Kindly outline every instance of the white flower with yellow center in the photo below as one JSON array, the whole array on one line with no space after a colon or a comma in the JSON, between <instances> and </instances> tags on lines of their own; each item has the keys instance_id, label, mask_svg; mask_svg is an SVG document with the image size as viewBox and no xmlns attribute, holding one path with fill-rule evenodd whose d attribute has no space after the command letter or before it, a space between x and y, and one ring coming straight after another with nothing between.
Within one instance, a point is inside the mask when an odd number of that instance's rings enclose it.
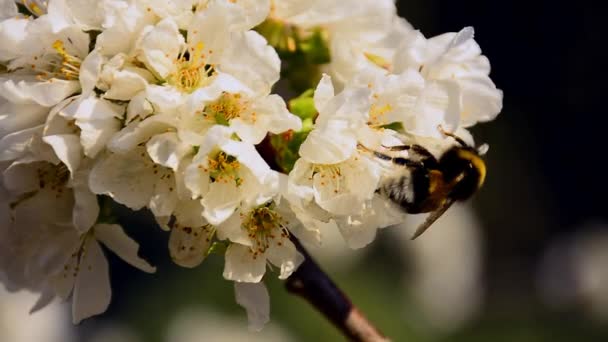
<instances>
[{"instance_id":1,"label":"white flower with yellow center","mask_svg":"<svg viewBox=\"0 0 608 342\"><path fill-rule=\"evenodd\" d=\"M2 96L13 103L36 104L49 107L55 105L64 99L80 90L80 84L78 80L81 64L87 52L88 36L80 31L71 30L51 41L50 45L41 47L40 41L49 41L42 37L38 37L33 34L27 36L28 41L24 42L39 47L34 51L28 48L17 58L7 63L8 73L0 76L0 88ZM35 41L29 42L30 39Z\"/></svg>"},{"instance_id":2,"label":"white flower with yellow center","mask_svg":"<svg viewBox=\"0 0 608 342\"><path fill-rule=\"evenodd\" d=\"M186 187L191 193L193 198L200 198L204 208L203 215L208 222L214 225L220 224L231 216L243 201L254 203L261 203L267 200L270 192L276 191L278 184L278 174L271 170L252 145L244 142L231 139L232 131L227 127L218 125L211 128L201 142L197 152L189 165L185 168L184 181Z\"/></svg>"},{"instance_id":3,"label":"white flower with yellow center","mask_svg":"<svg viewBox=\"0 0 608 342\"><path fill-rule=\"evenodd\" d=\"M297 250L289 238L291 226L299 224L294 216L286 207L282 207L273 200L258 206L240 208L233 216L217 227L217 234L220 239L227 239L232 242L226 252L224 274L224 278L240 282L250 282L255 283L260 282L266 271L267 265L269 263L279 268L279 279L286 279L303 262L303 257Z\"/></svg>"},{"instance_id":4,"label":"white flower with yellow center","mask_svg":"<svg viewBox=\"0 0 608 342\"><path fill-rule=\"evenodd\" d=\"M228 125L241 140L251 144L259 144L269 132L277 134L290 130L301 130L301 120L287 110L286 105L282 98L278 95L265 93L257 93L239 81L227 74L220 74L211 85L194 93L188 102L188 107L193 107L184 112L180 124L180 136L186 141L190 141L203 134L214 125Z\"/></svg>"},{"instance_id":5,"label":"white flower with yellow center","mask_svg":"<svg viewBox=\"0 0 608 342\"><path fill-rule=\"evenodd\" d=\"M371 144L381 140L381 135L367 126L371 104L369 89L362 87L349 88L335 96L330 77L324 76L315 90L314 99L319 115L315 123L315 128L300 147L300 156L289 176L292 193L300 193L306 201L314 200L321 208L335 215L349 215L359 213L365 202L371 199L379 181L380 171L372 159L357 147L360 143Z\"/></svg>"}]
</instances>

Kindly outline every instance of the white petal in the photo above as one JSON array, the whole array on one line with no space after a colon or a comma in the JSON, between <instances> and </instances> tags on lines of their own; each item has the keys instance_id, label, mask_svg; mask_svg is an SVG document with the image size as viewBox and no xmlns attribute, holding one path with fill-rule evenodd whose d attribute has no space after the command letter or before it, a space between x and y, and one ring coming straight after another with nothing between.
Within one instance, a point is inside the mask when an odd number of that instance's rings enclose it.
<instances>
[{"instance_id":1,"label":"white petal","mask_svg":"<svg viewBox=\"0 0 608 342\"><path fill-rule=\"evenodd\" d=\"M174 116L164 115L154 115L140 122L136 121L129 124L111 139L108 144L108 148L109 150L121 153L126 153L130 151L138 145L148 140L155 135L166 132L170 128L174 127L176 121Z\"/></svg>"},{"instance_id":2,"label":"white petal","mask_svg":"<svg viewBox=\"0 0 608 342\"><path fill-rule=\"evenodd\" d=\"M43 106L49 107L57 104L64 99L80 90L80 85L78 81L69 81L57 79L53 79L53 81L42 82L35 80L23 80L15 82L15 80L10 78L0 77L0 96L13 103L30 104L36 103Z\"/></svg>"},{"instance_id":3,"label":"white petal","mask_svg":"<svg viewBox=\"0 0 608 342\"><path fill-rule=\"evenodd\" d=\"M53 288L56 294L59 298L63 300L67 300L72 292L74 286L77 273L78 265L78 259L76 255L72 255L66 262L63 269L51 280Z\"/></svg>"},{"instance_id":4,"label":"white petal","mask_svg":"<svg viewBox=\"0 0 608 342\"><path fill-rule=\"evenodd\" d=\"M18 10L17 5L15 2L11 1L2 1L0 4L0 20L4 20L18 15Z\"/></svg>"},{"instance_id":5,"label":"white petal","mask_svg":"<svg viewBox=\"0 0 608 342\"><path fill-rule=\"evenodd\" d=\"M316 88L314 92L314 100L315 108L319 111L323 109L326 106L330 99L334 97L334 88L331 79L331 77L324 73Z\"/></svg>"},{"instance_id":6,"label":"white petal","mask_svg":"<svg viewBox=\"0 0 608 342\"><path fill-rule=\"evenodd\" d=\"M151 162L146 160L146 152L142 149L138 149L127 155L114 154L110 154L98 159L91 172L89 179L89 185L92 192L98 194L105 194L113 197L116 201L136 210L140 209L147 205L154 194L155 183L159 180L151 174L149 167Z\"/></svg>"},{"instance_id":7,"label":"white petal","mask_svg":"<svg viewBox=\"0 0 608 342\"><path fill-rule=\"evenodd\" d=\"M245 165L253 174L261 184L269 184L274 182L278 182L278 178L274 171L273 172L257 151L253 145L244 142L240 142L233 140L227 140L220 145L220 148L228 154L236 157L241 165Z\"/></svg>"},{"instance_id":8,"label":"white petal","mask_svg":"<svg viewBox=\"0 0 608 342\"><path fill-rule=\"evenodd\" d=\"M0 107L0 137L4 137L5 135L25 129L43 124L46 118L49 113L49 109L45 107L37 105L20 105L9 102L5 102Z\"/></svg>"},{"instance_id":9,"label":"white petal","mask_svg":"<svg viewBox=\"0 0 608 342\"><path fill-rule=\"evenodd\" d=\"M330 120L324 129L315 129L309 134L304 142L300 147L299 153L302 158L311 163L318 164L335 164L346 160L351 157L356 150L357 140L355 132L347 130L347 122L339 120Z\"/></svg>"},{"instance_id":10,"label":"white petal","mask_svg":"<svg viewBox=\"0 0 608 342\"><path fill-rule=\"evenodd\" d=\"M72 309L73 323L78 324L84 319L104 312L109 305L111 298L111 291L108 262L99 245L94 238L88 238L84 246L84 250L79 265L78 273L76 277L72 302Z\"/></svg>"},{"instance_id":11,"label":"white petal","mask_svg":"<svg viewBox=\"0 0 608 342\"><path fill-rule=\"evenodd\" d=\"M414 111L415 115L404 122L404 129L415 134L423 136L441 137L441 133L437 127L441 125L444 130L449 131L455 130L458 126L460 119L460 89L456 83L449 81L436 81L434 82L429 82L419 97Z\"/></svg>"},{"instance_id":12,"label":"white petal","mask_svg":"<svg viewBox=\"0 0 608 342\"><path fill-rule=\"evenodd\" d=\"M71 185L73 189L74 200L73 219L73 223L76 229L81 233L87 232L94 224L97 220L100 210L97 199L97 196L90 191L88 185L88 172L77 171Z\"/></svg>"},{"instance_id":13,"label":"white petal","mask_svg":"<svg viewBox=\"0 0 608 342\"><path fill-rule=\"evenodd\" d=\"M249 325L249 329L255 331L261 331L265 324L269 322L270 307L268 290L263 282L253 283L235 282L235 301L247 311Z\"/></svg>"},{"instance_id":14,"label":"white petal","mask_svg":"<svg viewBox=\"0 0 608 342\"><path fill-rule=\"evenodd\" d=\"M188 200L180 200L173 214L177 223L182 226L199 227L207 224L206 220L202 216L203 209L202 205L199 200L186 199Z\"/></svg>"},{"instance_id":15,"label":"white petal","mask_svg":"<svg viewBox=\"0 0 608 342\"><path fill-rule=\"evenodd\" d=\"M169 216L173 213L178 202L177 191L175 191L176 186L175 183L175 179L173 176L173 172L168 169L163 170L164 174L158 176L158 180L154 183L154 194L150 200L149 205L148 205L153 214L158 217Z\"/></svg>"},{"instance_id":16,"label":"white petal","mask_svg":"<svg viewBox=\"0 0 608 342\"><path fill-rule=\"evenodd\" d=\"M300 265L304 261L304 257L296 249L293 243L287 239L283 239L281 245L276 244L272 244L271 247L267 250L266 255L269 261L273 264L280 267L280 272L279 279L287 279Z\"/></svg>"},{"instance_id":17,"label":"white petal","mask_svg":"<svg viewBox=\"0 0 608 342\"><path fill-rule=\"evenodd\" d=\"M231 31L241 31L251 29L266 19L270 10L270 0L240 0L242 1L232 2L231 1L220 3L225 6L228 7L226 11L231 17Z\"/></svg>"},{"instance_id":18,"label":"white petal","mask_svg":"<svg viewBox=\"0 0 608 342\"><path fill-rule=\"evenodd\" d=\"M183 156L191 149L181 143L178 138L176 132L169 132L153 136L146 144L147 152L151 159L156 163L177 171L180 162Z\"/></svg>"},{"instance_id":19,"label":"white petal","mask_svg":"<svg viewBox=\"0 0 608 342\"><path fill-rule=\"evenodd\" d=\"M280 78L280 60L276 52L261 35L254 31L249 31L242 33L233 33L231 37L231 46L226 52L220 66L221 71L237 76L244 83L258 94L266 95L270 92L272 85Z\"/></svg>"},{"instance_id":20,"label":"white petal","mask_svg":"<svg viewBox=\"0 0 608 342\"><path fill-rule=\"evenodd\" d=\"M241 195L239 190L234 182L227 183L219 182L215 182L209 185L209 190L203 198L201 202L205 208L203 215L211 225L219 225L231 216L239 205L241 200Z\"/></svg>"},{"instance_id":21,"label":"white petal","mask_svg":"<svg viewBox=\"0 0 608 342\"><path fill-rule=\"evenodd\" d=\"M172 87L155 85L148 85L146 89L146 97L153 107L157 113L170 113L181 105L184 101L185 96L178 90Z\"/></svg>"},{"instance_id":22,"label":"white petal","mask_svg":"<svg viewBox=\"0 0 608 342\"><path fill-rule=\"evenodd\" d=\"M66 135L52 135L43 137L43 140L52 147L58 157L68 168L72 175L79 166L82 159L82 148L80 144L80 140L78 136L65 134Z\"/></svg>"},{"instance_id":23,"label":"white petal","mask_svg":"<svg viewBox=\"0 0 608 342\"><path fill-rule=\"evenodd\" d=\"M82 92L85 96L90 94L94 89L98 79L101 72L101 67L104 60L103 56L99 52L94 50L84 59L80 68L79 75L79 79L81 84Z\"/></svg>"},{"instance_id":24,"label":"white petal","mask_svg":"<svg viewBox=\"0 0 608 342\"><path fill-rule=\"evenodd\" d=\"M169 240L169 249L172 260L177 264L183 267L193 268L199 265L204 260L211 245L213 235L208 226L188 227L190 226L179 226L172 229Z\"/></svg>"},{"instance_id":25,"label":"white petal","mask_svg":"<svg viewBox=\"0 0 608 342\"><path fill-rule=\"evenodd\" d=\"M43 126L38 126L27 129L6 135L0 139L0 161L5 161L19 158L21 156L26 152L33 139L42 135Z\"/></svg>"},{"instance_id":26,"label":"white petal","mask_svg":"<svg viewBox=\"0 0 608 342\"><path fill-rule=\"evenodd\" d=\"M26 38L28 36L26 31L28 26L31 22L31 20L24 18L16 18L12 15L11 18L3 19L0 22L0 60L4 61L13 59L21 56L21 50L17 49ZM3 3L15 5L15 3L11 1L3 1Z\"/></svg>"},{"instance_id":27,"label":"white petal","mask_svg":"<svg viewBox=\"0 0 608 342\"><path fill-rule=\"evenodd\" d=\"M290 113L287 109L284 100L279 96L274 94L269 96L261 98L253 102L250 111L241 114L241 116L230 121L230 125L241 139L246 142L253 144L259 144L264 138L268 132L278 134L290 130L300 131L302 125L301 121L297 116Z\"/></svg>"},{"instance_id":28,"label":"white petal","mask_svg":"<svg viewBox=\"0 0 608 342\"><path fill-rule=\"evenodd\" d=\"M146 71L142 69L130 68L132 69L125 68L124 70L116 71L113 76L113 80L110 89L102 96L108 99L128 101L141 91L145 90L148 83L153 80L153 76L148 72L143 72Z\"/></svg>"},{"instance_id":29,"label":"white petal","mask_svg":"<svg viewBox=\"0 0 608 342\"><path fill-rule=\"evenodd\" d=\"M209 189L210 180L209 177L209 173L204 171L202 164L198 164L193 162L186 168L184 176L184 183L187 188L191 193L193 198L197 198L202 197L206 195Z\"/></svg>"},{"instance_id":30,"label":"white petal","mask_svg":"<svg viewBox=\"0 0 608 342\"><path fill-rule=\"evenodd\" d=\"M138 256L139 245L124 232L121 226L114 224L98 224L94 226L95 232L95 238L102 243L109 249L117 255L123 260L133 266L147 273L153 273L157 270L146 261Z\"/></svg>"},{"instance_id":31,"label":"white petal","mask_svg":"<svg viewBox=\"0 0 608 342\"><path fill-rule=\"evenodd\" d=\"M144 119L148 116L153 113L154 109L149 101L147 100L145 92L140 92L132 97L127 107L126 116L126 124L131 123L134 119L138 117Z\"/></svg>"},{"instance_id":32,"label":"white petal","mask_svg":"<svg viewBox=\"0 0 608 342\"><path fill-rule=\"evenodd\" d=\"M246 246L251 246L252 244L251 240L246 231L242 227L242 221L240 212L235 212L233 215L217 227L217 233L218 239L223 240L227 239L235 243Z\"/></svg>"},{"instance_id":33,"label":"white petal","mask_svg":"<svg viewBox=\"0 0 608 342\"><path fill-rule=\"evenodd\" d=\"M205 57L206 64L214 64L219 62L225 50L227 43L231 41L228 29L228 18L225 14L220 6L214 5L218 2L213 2L203 11L196 12L187 33L188 40L188 44L191 48L196 46L200 43L204 44L202 53Z\"/></svg>"},{"instance_id":34,"label":"white petal","mask_svg":"<svg viewBox=\"0 0 608 342\"><path fill-rule=\"evenodd\" d=\"M140 45L141 52L139 59L151 70L152 70L163 79L173 72L175 68L174 62L185 43L184 38L180 33L177 25L170 17L162 20L155 26L147 30L142 39Z\"/></svg>"},{"instance_id":35,"label":"white petal","mask_svg":"<svg viewBox=\"0 0 608 342\"><path fill-rule=\"evenodd\" d=\"M110 139L120 128L120 123L119 119L123 114L124 108L116 105L108 101L93 96L73 102L61 111L61 115L70 118L76 119L76 124L81 130L80 135L81 143L87 156L94 157L101 151Z\"/></svg>"},{"instance_id":36,"label":"white petal","mask_svg":"<svg viewBox=\"0 0 608 342\"><path fill-rule=\"evenodd\" d=\"M356 249L364 247L373 241L376 235L377 227L366 224L365 223L362 218L352 218L352 217L338 222L338 227L348 246L353 249Z\"/></svg>"},{"instance_id":37,"label":"white petal","mask_svg":"<svg viewBox=\"0 0 608 342\"><path fill-rule=\"evenodd\" d=\"M241 282L256 283L261 281L266 269L266 258L259 254L255 259L253 253L249 247L236 244L231 244L226 251L225 256L225 265L223 275L225 279Z\"/></svg>"}]
</instances>

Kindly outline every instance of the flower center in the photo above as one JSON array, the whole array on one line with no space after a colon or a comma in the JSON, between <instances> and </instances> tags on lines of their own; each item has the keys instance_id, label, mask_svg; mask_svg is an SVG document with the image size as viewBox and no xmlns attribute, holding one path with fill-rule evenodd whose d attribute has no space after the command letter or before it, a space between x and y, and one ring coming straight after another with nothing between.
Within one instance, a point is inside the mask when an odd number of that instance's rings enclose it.
<instances>
[{"instance_id":1,"label":"flower center","mask_svg":"<svg viewBox=\"0 0 608 342\"><path fill-rule=\"evenodd\" d=\"M206 57L203 50L205 45L200 41L196 46L181 54L175 62L177 65L176 72L170 75L167 79L168 83L187 93L190 93L197 89L206 85L210 82L210 78L214 72L213 66L206 63Z\"/></svg>"},{"instance_id":2,"label":"flower center","mask_svg":"<svg viewBox=\"0 0 608 342\"><path fill-rule=\"evenodd\" d=\"M262 254L269 248L272 241L276 241L276 244L280 246L284 243L283 240L290 237L287 228L288 222L284 220L282 216L274 210L275 202L270 202L252 210L244 217L242 226L245 228L253 242L252 251L254 259L258 254Z\"/></svg>"},{"instance_id":3,"label":"flower center","mask_svg":"<svg viewBox=\"0 0 608 342\"><path fill-rule=\"evenodd\" d=\"M211 120L218 124L228 126L231 119L240 117L242 113L244 113L247 107L247 102L242 100L241 95L238 93L233 94L231 93L223 92L219 99L204 107L202 114L205 119Z\"/></svg>"},{"instance_id":4,"label":"flower center","mask_svg":"<svg viewBox=\"0 0 608 342\"><path fill-rule=\"evenodd\" d=\"M56 55L45 56L47 60L37 65L32 63L31 67L33 70L42 69L37 76L42 81L51 79L52 78L57 78L67 80L78 80L79 78L80 67L82 62L81 58L71 54L65 49L64 43L60 40L56 40L51 47L56 51ZM35 61L39 59L38 57L34 57Z\"/></svg>"},{"instance_id":5,"label":"flower center","mask_svg":"<svg viewBox=\"0 0 608 342\"><path fill-rule=\"evenodd\" d=\"M373 97L376 101L376 102L372 104L369 113L369 124L373 126L382 125L388 124L385 117L387 113L391 112L393 109L392 105L388 103L383 104L379 103L377 94L374 94Z\"/></svg>"},{"instance_id":6,"label":"flower center","mask_svg":"<svg viewBox=\"0 0 608 342\"><path fill-rule=\"evenodd\" d=\"M334 188L333 193L339 193L340 189L340 184L342 176L342 173L339 165L336 164L334 165L314 164L312 167L311 175L308 180L312 180L315 176L320 178L320 185L324 187L326 186L330 186Z\"/></svg>"},{"instance_id":7,"label":"flower center","mask_svg":"<svg viewBox=\"0 0 608 342\"><path fill-rule=\"evenodd\" d=\"M208 167L205 171L209 173L212 182L221 182L226 183L234 181L238 187L243 183L243 179L239 175L240 164L236 157L229 155L222 151L221 151L213 157L208 157Z\"/></svg>"}]
</instances>

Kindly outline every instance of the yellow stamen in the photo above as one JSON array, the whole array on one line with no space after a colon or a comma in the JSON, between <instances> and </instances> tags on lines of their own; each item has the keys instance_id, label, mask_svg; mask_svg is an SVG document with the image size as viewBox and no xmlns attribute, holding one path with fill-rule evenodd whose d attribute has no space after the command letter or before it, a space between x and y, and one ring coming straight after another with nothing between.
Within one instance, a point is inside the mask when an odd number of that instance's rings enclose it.
<instances>
[{"instance_id":1,"label":"yellow stamen","mask_svg":"<svg viewBox=\"0 0 608 342\"><path fill-rule=\"evenodd\" d=\"M390 62L385 59L384 57L370 53L371 52L364 52L364 56L371 62L383 69L391 71L390 70L391 66Z\"/></svg>"},{"instance_id":2,"label":"yellow stamen","mask_svg":"<svg viewBox=\"0 0 608 342\"><path fill-rule=\"evenodd\" d=\"M206 64L206 57L204 51L204 44L200 41L196 46L186 53L184 53L175 61L177 65L176 72L168 77L168 82L183 91L189 93L197 89L206 85L210 82L210 77L214 71L211 65Z\"/></svg>"},{"instance_id":3,"label":"yellow stamen","mask_svg":"<svg viewBox=\"0 0 608 342\"><path fill-rule=\"evenodd\" d=\"M273 241L279 246L283 244L285 239L289 239L289 233L286 227L288 223L279 213L274 210L274 201L261 206L250 211L243 220L243 227L247 230L249 238L253 240L252 252L254 257L265 252L270 246Z\"/></svg>"},{"instance_id":4,"label":"yellow stamen","mask_svg":"<svg viewBox=\"0 0 608 342\"><path fill-rule=\"evenodd\" d=\"M216 182L227 183L233 180L238 187L243 184L243 179L239 175L239 171L241 166L239 162L236 158L222 151L213 157L208 157L208 168L203 171L208 172L212 182Z\"/></svg>"}]
</instances>

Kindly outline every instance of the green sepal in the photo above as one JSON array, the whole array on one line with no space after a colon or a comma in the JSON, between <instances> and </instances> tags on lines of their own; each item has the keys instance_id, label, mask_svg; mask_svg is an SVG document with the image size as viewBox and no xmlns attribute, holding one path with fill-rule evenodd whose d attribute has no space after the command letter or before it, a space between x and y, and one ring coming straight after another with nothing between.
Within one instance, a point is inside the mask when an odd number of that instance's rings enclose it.
<instances>
[{"instance_id":1,"label":"green sepal","mask_svg":"<svg viewBox=\"0 0 608 342\"><path fill-rule=\"evenodd\" d=\"M313 94L314 96L314 89L308 89L299 96L290 100L288 104L291 112L299 117L303 120L310 118L314 118L317 113L314 103Z\"/></svg>"},{"instance_id":2,"label":"green sepal","mask_svg":"<svg viewBox=\"0 0 608 342\"><path fill-rule=\"evenodd\" d=\"M310 129L297 132L293 132L293 131L271 136L271 144L275 152L275 159L277 163L285 173L289 173L293 168L296 161L300 158L299 153L299 149L302 143L303 143L310 132ZM304 126L312 126L312 119L303 120Z\"/></svg>"},{"instance_id":3,"label":"green sepal","mask_svg":"<svg viewBox=\"0 0 608 342\"><path fill-rule=\"evenodd\" d=\"M382 126L381 127L386 129L390 129L398 132L402 132L403 130L403 126L401 122L395 122Z\"/></svg>"}]
</instances>

